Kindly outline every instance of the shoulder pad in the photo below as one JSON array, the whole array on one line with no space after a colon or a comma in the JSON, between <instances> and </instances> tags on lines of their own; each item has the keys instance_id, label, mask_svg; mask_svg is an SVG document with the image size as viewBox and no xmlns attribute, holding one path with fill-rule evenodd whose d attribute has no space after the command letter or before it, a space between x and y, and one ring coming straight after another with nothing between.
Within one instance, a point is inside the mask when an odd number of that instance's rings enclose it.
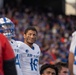
<instances>
[{"instance_id":1,"label":"shoulder pad","mask_svg":"<svg viewBox=\"0 0 76 75\"><path fill-rule=\"evenodd\" d=\"M75 36L76 35L76 31L72 33L72 36Z\"/></svg>"}]
</instances>

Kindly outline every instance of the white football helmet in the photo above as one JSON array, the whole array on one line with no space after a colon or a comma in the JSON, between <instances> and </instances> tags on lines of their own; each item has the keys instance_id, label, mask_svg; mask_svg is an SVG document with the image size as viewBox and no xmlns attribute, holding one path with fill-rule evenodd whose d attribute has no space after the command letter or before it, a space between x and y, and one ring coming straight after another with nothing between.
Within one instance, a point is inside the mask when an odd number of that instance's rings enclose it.
<instances>
[{"instance_id":1,"label":"white football helmet","mask_svg":"<svg viewBox=\"0 0 76 75\"><path fill-rule=\"evenodd\" d=\"M0 33L2 33L9 38L10 37L16 36L15 35L15 26L11 20L5 17L1 18L0 19Z\"/></svg>"}]
</instances>

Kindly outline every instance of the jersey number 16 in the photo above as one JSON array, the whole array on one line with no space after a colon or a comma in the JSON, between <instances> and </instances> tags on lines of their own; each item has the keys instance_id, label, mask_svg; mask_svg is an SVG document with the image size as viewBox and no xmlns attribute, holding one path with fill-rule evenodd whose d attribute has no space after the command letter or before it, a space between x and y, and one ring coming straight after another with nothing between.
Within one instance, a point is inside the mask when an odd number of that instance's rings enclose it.
<instances>
[{"instance_id":1,"label":"jersey number 16","mask_svg":"<svg viewBox=\"0 0 76 75\"><path fill-rule=\"evenodd\" d=\"M37 69L38 59L35 59L31 58L30 67L31 65L31 70L33 70L37 71Z\"/></svg>"}]
</instances>

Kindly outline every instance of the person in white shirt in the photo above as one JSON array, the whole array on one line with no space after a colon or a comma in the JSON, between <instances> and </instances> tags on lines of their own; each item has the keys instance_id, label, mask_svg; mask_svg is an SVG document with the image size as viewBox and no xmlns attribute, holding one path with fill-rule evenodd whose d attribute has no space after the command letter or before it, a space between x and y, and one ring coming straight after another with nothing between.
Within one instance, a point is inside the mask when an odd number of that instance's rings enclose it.
<instances>
[{"instance_id":1,"label":"person in white shirt","mask_svg":"<svg viewBox=\"0 0 76 75\"><path fill-rule=\"evenodd\" d=\"M18 41L18 45L21 50L20 51L20 63L23 75L40 75L39 70L39 62L40 52L41 54L39 46L34 42L36 41L38 32L37 31L34 27L31 26L27 28L26 29L24 33L24 42L20 42L20 44Z\"/></svg>"},{"instance_id":2,"label":"person in white shirt","mask_svg":"<svg viewBox=\"0 0 76 75\"><path fill-rule=\"evenodd\" d=\"M70 47L69 58L68 59L69 65L69 69L70 75L76 75L76 31L72 33L72 39Z\"/></svg>"}]
</instances>

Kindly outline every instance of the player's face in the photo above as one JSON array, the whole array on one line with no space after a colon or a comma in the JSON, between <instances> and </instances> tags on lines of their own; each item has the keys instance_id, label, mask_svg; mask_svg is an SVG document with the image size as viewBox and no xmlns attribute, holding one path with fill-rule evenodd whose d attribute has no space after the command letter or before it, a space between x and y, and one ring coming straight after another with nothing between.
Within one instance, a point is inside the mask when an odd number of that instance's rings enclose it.
<instances>
[{"instance_id":1,"label":"player's face","mask_svg":"<svg viewBox=\"0 0 76 75\"><path fill-rule=\"evenodd\" d=\"M45 69L42 75L56 75L56 74L55 70L51 68L47 68L46 71Z\"/></svg>"},{"instance_id":2,"label":"player's face","mask_svg":"<svg viewBox=\"0 0 76 75\"><path fill-rule=\"evenodd\" d=\"M24 35L24 39L27 44L32 44L36 41L37 35L36 31L30 30L25 34Z\"/></svg>"}]
</instances>

